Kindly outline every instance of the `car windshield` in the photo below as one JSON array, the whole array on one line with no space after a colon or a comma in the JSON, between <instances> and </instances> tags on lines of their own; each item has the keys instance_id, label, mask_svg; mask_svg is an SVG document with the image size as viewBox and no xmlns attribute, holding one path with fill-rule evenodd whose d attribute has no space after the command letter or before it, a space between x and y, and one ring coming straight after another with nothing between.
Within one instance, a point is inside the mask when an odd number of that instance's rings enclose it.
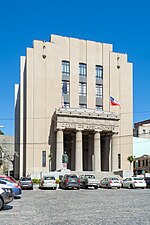
<instances>
[{"instance_id":1,"label":"car windshield","mask_svg":"<svg viewBox=\"0 0 150 225\"><path fill-rule=\"evenodd\" d=\"M31 181L31 178L25 177L20 180L22 181Z\"/></svg>"},{"instance_id":2,"label":"car windshield","mask_svg":"<svg viewBox=\"0 0 150 225\"><path fill-rule=\"evenodd\" d=\"M86 179L87 178L95 179L95 176L93 175L85 175Z\"/></svg>"},{"instance_id":3,"label":"car windshield","mask_svg":"<svg viewBox=\"0 0 150 225\"><path fill-rule=\"evenodd\" d=\"M75 175L69 175L70 178L77 178L77 176Z\"/></svg>"},{"instance_id":4,"label":"car windshield","mask_svg":"<svg viewBox=\"0 0 150 225\"><path fill-rule=\"evenodd\" d=\"M55 177L44 177L44 180L55 180Z\"/></svg>"},{"instance_id":5,"label":"car windshield","mask_svg":"<svg viewBox=\"0 0 150 225\"><path fill-rule=\"evenodd\" d=\"M117 180L118 182L118 178L108 178L111 180Z\"/></svg>"},{"instance_id":6,"label":"car windshield","mask_svg":"<svg viewBox=\"0 0 150 225\"><path fill-rule=\"evenodd\" d=\"M136 177L132 179L136 180L143 180L143 178L138 177Z\"/></svg>"}]
</instances>

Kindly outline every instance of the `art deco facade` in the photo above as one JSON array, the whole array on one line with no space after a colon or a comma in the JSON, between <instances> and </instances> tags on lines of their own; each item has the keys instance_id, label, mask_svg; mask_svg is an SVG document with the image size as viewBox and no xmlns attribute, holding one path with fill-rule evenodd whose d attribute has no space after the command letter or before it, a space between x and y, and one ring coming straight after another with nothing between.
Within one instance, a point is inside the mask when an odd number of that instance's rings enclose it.
<instances>
[{"instance_id":1,"label":"art deco facade","mask_svg":"<svg viewBox=\"0 0 150 225\"><path fill-rule=\"evenodd\" d=\"M16 176L39 173L40 171L59 170L62 168L62 154L66 151L69 157L68 168L74 171L108 171L129 170L128 156L133 154L132 103L132 64L127 61L127 55L113 52L112 45L108 44L65 37L55 35L51 35L51 42L34 41L33 48L27 48L26 57L21 57L20 68L20 84L16 90L16 133L16 150L20 156L16 164L15 170ZM110 96L112 96L121 103L121 107L110 105ZM49 166L49 154L51 151L52 160Z\"/></svg>"}]
</instances>

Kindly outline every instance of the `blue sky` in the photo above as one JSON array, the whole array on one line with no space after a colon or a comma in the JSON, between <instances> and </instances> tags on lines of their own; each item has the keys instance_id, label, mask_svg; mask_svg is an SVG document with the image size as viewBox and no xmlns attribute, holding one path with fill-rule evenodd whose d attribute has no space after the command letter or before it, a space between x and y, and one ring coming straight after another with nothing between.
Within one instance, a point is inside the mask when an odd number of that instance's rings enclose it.
<instances>
[{"instance_id":1,"label":"blue sky","mask_svg":"<svg viewBox=\"0 0 150 225\"><path fill-rule=\"evenodd\" d=\"M32 47L33 39L49 41L50 34L58 34L60 35L85 39L113 44L114 51L128 54L128 60L134 64L134 86L133 84L134 94L133 98L134 102L134 122L149 119L150 109L150 95L149 91L150 75L150 15L149 11L150 7L150 1L146 0L142 1L138 0L128 0L124 1L116 0L95 0L91 1L83 0L57 0L53 1L49 0L42 1L38 0L28 0L24 1L14 0L15 1L7 0L0 2L0 88L1 92L0 103L0 125L4 125L3 132L8 135L14 135L14 84L19 82L19 57L25 54L26 47Z\"/></svg>"}]
</instances>

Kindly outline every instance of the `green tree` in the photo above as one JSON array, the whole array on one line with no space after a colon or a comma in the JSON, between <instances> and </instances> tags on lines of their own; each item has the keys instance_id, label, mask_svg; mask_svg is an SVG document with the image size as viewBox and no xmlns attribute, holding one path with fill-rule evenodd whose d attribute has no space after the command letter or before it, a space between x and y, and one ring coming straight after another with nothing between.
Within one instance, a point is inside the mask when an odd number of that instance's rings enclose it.
<instances>
[{"instance_id":1,"label":"green tree","mask_svg":"<svg viewBox=\"0 0 150 225\"><path fill-rule=\"evenodd\" d=\"M0 129L0 135L4 135L4 134Z\"/></svg>"},{"instance_id":2,"label":"green tree","mask_svg":"<svg viewBox=\"0 0 150 225\"><path fill-rule=\"evenodd\" d=\"M130 157L129 155L127 159L130 163L130 171L131 169L131 165L134 159L135 158L131 155Z\"/></svg>"}]
</instances>

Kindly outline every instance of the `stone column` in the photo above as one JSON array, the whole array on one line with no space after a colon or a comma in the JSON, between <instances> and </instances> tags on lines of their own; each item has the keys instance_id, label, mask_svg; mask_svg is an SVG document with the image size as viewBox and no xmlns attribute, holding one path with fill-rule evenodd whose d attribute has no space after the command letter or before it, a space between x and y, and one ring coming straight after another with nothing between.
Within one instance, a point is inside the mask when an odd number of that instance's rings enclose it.
<instances>
[{"instance_id":1,"label":"stone column","mask_svg":"<svg viewBox=\"0 0 150 225\"><path fill-rule=\"evenodd\" d=\"M120 140L119 134L114 133L112 137L111 146L111 160L112 158L111 162L111 166L112 172L116 170L118 170L118 154L120 146L119 138Z\"/></svg>"},{"instance_id":2,"label":"stone column","mask_svg":"<svg viewBox=\"0 0 150 225\"><path fill-rule=\"evenodd\" d=\"M80 130L78 130L76 134L76 146L75 161L75 170L78 171L83 171L83 159L82 144L82 131Z\"/></svg>"},{"instance_id":3,"label":"stone column","mask_svg":"<svg viewBox=\"0 0 150 225\"><path fill-rule=\"evenodd\" d=\"M96 133L94 135L94 170L97 171L101 171L101 151L100 136L100 131L96 131Z\"/></svg>"},{"instance_id":4,"label":"stone column","mask_svg":"<svg viewBox=\"0 0 150 225\"><path fill-rule=\"evenodd\" d=\"M74 171L75 169L75 135L73 132L71 135L71 171Z\"/></svg>"},{"instance_id":5,"label":"stone column","mask_svg":"<svg viewBox=\"0 0 150 225\"><path fill-rule=\"evenodd\" d=\"M88 136L88 171L91 171L92 169L92 159L93 145L93 136L94 135L90 134Z\"/></svg>"},{"instance_id":6,"label":"stone column","mask_svg":"<svg viewBox=\"0 0 150 225\"><path fill-rule=\"evenodd\" d=\"M109 153L109 172L113 171L112 170L112 141L110 136L110 140Z\"/></svg>"},{"instance_id":7,"label":"stone column","mask_svg":"<svg viewBox=\"0 0 150 225\"><path fill-rule=\"evenodd\" d=\"M58 170L62 169L62 162L63 148L64 147L63 144L63 130L58 130L57 133L57 137L56 152L56 170Z\"/></svg>"}]
</instances>

